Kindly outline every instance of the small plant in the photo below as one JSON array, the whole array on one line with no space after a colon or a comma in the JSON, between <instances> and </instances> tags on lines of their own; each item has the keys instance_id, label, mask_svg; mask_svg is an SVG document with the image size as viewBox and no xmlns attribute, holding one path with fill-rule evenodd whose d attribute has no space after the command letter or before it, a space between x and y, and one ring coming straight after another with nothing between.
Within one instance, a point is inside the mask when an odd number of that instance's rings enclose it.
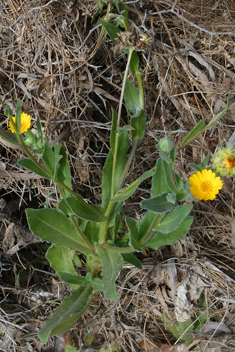
<instances>
[{"instance_id":1,"label":"small plant","mask_svg":"<svg viewBox=\"0 0 235 352\"><path fill-rule=\"evenodd\" d=\"M193 221L193 217L189 215L194 205L184 203L185 199L192 198L208 200L213 199L222 187L222 181L211 171L205 170L208 157L198 166L192 165L198 172L187 181L182 180L175 170L175 160L178 151L190 143L208 128L217 122L228 111L228 106L206 126L203 119L188 135L177 150L170 136L158 139L159 157L154 168L145 172L131 184L126 187L125 180L134 157L138 144L144 138L145 128L144 95L137 51L142 49L143 43L148 39L140 37L134 40L128 30L126 17L121 21L119 16L119 25L101 21L115 44L121 45L128 58L124 75L118 113L113 110L112 125L110 139L110 150L103 168L102 185L102 203L98 205L89 204L78 194L72 190L70 168L64 148L57 143L52 149L48 141L44 139L39 118L37 122L37 134L30 130L30 116L21 111L21 101L17 101L15 117L10 108L4 105L4 113L9 119L9 131L0 130L0 135L6 140L21 147L28 158L19 160L18 164L45 178L53 181L59 194L60 198L57 208L27 209L26 214L30 230L44 241L52 243L46 254L47 258L59 277L70 285L75 290L52 314L38 334L41 340L45 344L50 336L63 334L72 328L90 304L94 292L103 291L106 299L113 300L118 299L115 287L116 278L126 262L141 268L141 263L133 253L149 248L156 250L161 246L172 244L187 234ZM142 201L140 205L146 212L140 221L130 217L122 218L122 204L133 195L141 183L147 178L151 178L151 197ZM86 276L78 275L73 264L80 266L80 254L86 257ZM131 125L121 126L121 111L124 99ZM128 78L129 69L136 78L138 85L138 90ZM124 27L124 32L119 31L120 22ZM191 193L188 185L191 184Z\"/></svg>"}]
</instances>

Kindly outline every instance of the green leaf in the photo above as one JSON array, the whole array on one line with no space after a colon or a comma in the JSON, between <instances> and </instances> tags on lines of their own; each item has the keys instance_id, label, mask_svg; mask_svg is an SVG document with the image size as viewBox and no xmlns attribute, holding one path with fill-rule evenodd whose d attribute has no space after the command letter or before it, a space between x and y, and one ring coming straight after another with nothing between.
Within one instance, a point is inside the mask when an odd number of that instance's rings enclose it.
<instances>
[{"instance_id":1,"label":"green leaf","mask_svg":"<svg viewBox=\"0 0 235 352\"><path fill-rule=\"evenodd\" d=\"M104 285L105 298L109 299L110 300L117 300L118 298L116 291L115 282L117 277L119 273L123 267L123 259L120 253L113 251L110 250L103 247L99 244L96 244L96 249L99 255L99 258L101 262L102 266L103 285Z\"/></svg>"},{"instance_id":2,"label":"green leaf","mask_svg":"<svg viewBox=\"0 0 235 352\"><path fill-rule=\"evenodd\" d=\"M189 133L184 140L181 145L181 147L183 147L187 144L192 140L194 139L197 134L201 131L204 126L205 122L205 120L201 120Z\"/></svg>"},{"instance_id":3,"label":"green leaf","mask_svg":"<svg viewBox=\"0 0 235 352\"><path fill-rule=\"evenodd\" d=\"M126 163L127 157L127 153L129 146L129 140L127 131L123 130L120 132L116 132L120 133L118 141L118 148L116 168L115 172L114 187L114 193L117 191L118 185L124 169ZM110 150L103 169L102 188L102 207L105 211L111 199L111 188L112 176L113 158L113 154L111 150Z\"/></svg>"},{"instance_id":4,"label":"green leaf","mask_svg":"<svg viewBox=\"0 0 235 352\"><path fill-rule=\"evenodd\" d=\"M157 227L153 229L153 230L166 234L170 233L176 230L181 224L188 215L192 209L193 205L181 205L183 206L178 206L172 213L165 216L165 217Z\"/></svg>"},{"instance_id":5,"label":"green leaf","mask_svg":"<svg viewBox=\"0 0 235 352\"><path fill-rule=\"evenodd\" d=\"M20 146L19 145L16 135L8 131L6 131L0 128L0 136L6 141L15 145L16 145Z\"/></svg>"},{"instance_id":6,"label":"green leaf","mask_svg":"<svg viewBox=\"0 0 235 352\"><path fill-rule=\"evenodd\" d=\"M136 221L132 218L126 217L126 219L125 220L129 230L129 235L131 244L136 251L142 251L142 248L139 242L138 237L138 230Z\"/></svg>"},{"instance_id":7,"label":"green leaf","mask_svg":"<svg viewBox=\"0 0 235 352\"><path fill-rule=\"evenodd\" d=\"M229 109L229 103L230 93L227 98L227 103L223 111L221 112L213 118L212 119L205 127L205 131L206 130L210 128L214 125L226 114Z\"/></svg>"},{"instance_id":8,"label":"green leaf","mask_svg":"<svg viewBox=\"0 0 235 352\"><path fill-rule=\"evenodd\" d=\"M170 203L175 204L176 202L176 198L177 200L176 195L173 191L173 193L168 193L166 197L166 200Z\"/></svg>"},{"instance_id":9,"label":"green leaf","mask_svg":"<svg viewBox=\"0 0 235 352\"><path fill-rule=\"evenodd\" d=\"M201 167L198 165L194 163L190 163L189 165L188 163L188 167L190 167L195 170L197 171L201 171Z\"/></svg>"},{"instance_id":10,"label":"green leaf","mask_svg":"<svg viewBox=\"0 0 235 352\"><path fill-rule=\"evenodd\" d=\"M13 116L13 112L12 111L8 105L6 105L4 109L4 115L8 118L12 117ZM1 100L2 105L4 106L2 102Z\"/></svg>"},{"instance_id":11,"label":"green leaf","mask_svg":"<svg viewBox=\"0 0 235 352\"><path fill-rule=\"evenodd\" d=\"M93 287L98 290L100 291L104 291L102 292L106 291L104 289L103 281L100 279L96 278L95 277L91 283L92 287Z\"/></svg>"},{"instance_id":12,"label":"green leaf","mask_svg":"<svg viewBox=\"0 0 235 352\"><path fill-rule=\"evenodd\" d=\"M19 165L24 167L41 176L48 179L52 178L45 173L29 159L22 159L17 162Z\"/></svg>"},{"instance_id":13,"label":"green leaf","mask_svg":"<svg viewBox=\"0 0 235 352\"><path fill-rule=\"evenodd\" d=\"M30 230L37 236L46 241L54 244L57 246L63 246L72 250L77 250L87 255L90 254L94 254L87 244L78 232L73 223L63 214L54 209L40 209L36 210L27 208L26 210L27 222L28 220Z\"/></svg>"},{"instance_id":14,"label":"green leaf","mask_svg":"<svg viewBox=\"0 0 235 352\"><path fill-rule=\"evenodd\" d=\"M65 185L71 189L71 177L70 166L68 162L67 155L65 149L66 148L61 147L60 150L60 154L62 157L59 162L60 164L61 170L64 176L64 181L63 181ZM70 193L66 190L64 190L66 197L69 197L70 195Z\"/></svg>"},{"instance_id":15,"label":"green leaf","mask_svg":"<svg viewBox=\"0 0 235 352\"><path fill-rule=\"evenodd\" d=\"M178 228L178 229L166 235L159 232L156 232L152 238L144 247L147 248L151 248L156 250L160 247L166 245L170 245L176 242L187 234L194 219L192 216L188 216L181 224Z\"/></svg>"},{"instance_id":16,"label":"green leaf","mask_svg":"<svg viewBox=\"0 0 235 352\"><path fill-rule=\"evenodd\" d=\"M206 166L209 160L209 154L207 154L207 155L203 160L200 165L201 170L205 169Z\"/></svg>"},{"instance_id":17,"label":"green leaf","mask_svg":"<svg viewBox=\"0 0 235 352\"><path fill-rule=\"evenodd\" d=\"M126 81L124 95L127 111L131 118L139 116L142 111L140 101L139 94L133 83L127 78Z\"/></svg>"},{"instance_id":18,"label":"green leaf","mask_svg":"<svg viewBox=\"0 0 235 352\"><path fill-rule=\"evenodd\" d=\"M56 272L66 272L72 274L77 274L73 264L74 251L71 250L65 247L59 246L52 246L47 250L46 255L46 257L50 263L50 266L55 269Z\"/></svg>"},{"instance_id":19,"label":"green leaf","mask_svg":"<svg viewBox=\"0 0 235 352\"><path fill-rule=\"evenodd\" d=\"M131 59L130 63L130 67L129 65L132 75L136 75L141 74L139 67L139 58L135 50L134 52L133 50Z\"/></svg>"},{"instance_id":20,"label":"green leaf","mask_svg":"<svg viewBox=\"0 0 235 352\"><path fill-rule=\"evenodd\" d=\"M91 300L93 288L90 285L85 287L81 287L67 298L63 300L59 308L56 309L52 314L49 320L48 319L39 333L39 337L44 344L46 344L50 336L60 335L66 332L71 329L75 325L77 321L82 315L88 306Z\"/></svg>"},{"instance_id":21,"label":"green leaf","mask_svg":"<svg viewBox=\"0 0 235 352\"><path fill-rule=\"evenodd\" d=\"M101 224L102 223L98 222L88 221L88 222L84 231L84 233L89 242L93 245L99 241L99 236Z\"/></svg>"},{"instance_id":22,"label":"green leaf","mask_svg":"<svg viewBox=\"0 0 235 352\"><path fill-rule=\"evenodd\" d=\"M65 247L59 246L52 246L47 250L46 255L46 257L50 263L50 266L55 269L57 275L61 277L61 279L69 283L70 285L70 282L66 280L62 277L60 276L60 272L61 272L77 277L77 273L74 267L73 263L74 255L74 251L71 250ZM76 283L73 286L73 282L71 282L71 287L76 290L80 284Z\"/></svg>"},{"instance_id":23,"label":"green leaf","mask_svg":"<svg viewBox=\"0 0 235 352\"><path fill-rule=\"evenodd\" d=\"M55 165L53 181L55 182L59 181L64 183L65 177L61 169L60 162L63 157L60 153L61 150L59 142L57 142L54 147Z\"/></svg>"},{"instance_id":24,"label":"green leaf","mask_svg":"<svg viewBox=\"0 0 235 352\"><path fill-rule=\"evenodd\" d=\"M141 207L145 209L149 210L156 213L161 213L166 212L172 210L175 206L174 204L170 203L167 199L167 193L162 194L162 195L145 200L141 203Z\"/></svg>"},{"instance_id":25,"label":"green leaf","mask_svg":"<svg viewBox=\"0 0 235 352\"><path fill-rule=\"evenodd\" d=\"M38 117L37 120L36 125L37 123L38 138L39 143L42 147L43 143L43 134L40 120Z\"/></svg>"},{"instance_id":26,"label":"green leaf","mask_svg":"<svg viewBox=\"0 0 235 352\"><path fill-rule=\"evenodd\" d=\"M122 254L122 256L125 261L126 262L131 264L137 267L137 268L142 269L142 265L141 261L134 256L135 255L129 254Z\"/></svg>"},{"instance_id":27,"label":"green leaf","mask_svg":"<svg viewBox=\"0 0 235 352\"><path fill-rule=\"evenodd\" d=\"M170 193L172 192L177 193L177 189L175 184L174 181L172 171L169 165L165 160L159 159L157 161L154 177L153 175L152 185L151 196L154 197L160 195L164 193Z\"/></svg>"},{"instance_id":28,"label":"green leaf","mask_svg":"<svg viewBox=\"0 0 235 352\"><path fill-rule=\"evenodd\" d=\"M46 140L43 150L42 159L47 170L53 175L54 175L55 169L55 156L53 152L50 147L49 142L50 141Z\"/></svg>"},{"instance_id":29,"label":"green leaf","mask_svg":"<svg viewBox=\"0 0 235 352\"><path fill-rule=\"evenodd\" d=\"M81 200L74 197L68 197L61 200L58 205L58 209L60 209L64 214L69 215L75 215L82 219L88 220L96 222L102 222L106 220L106 218L103 214L101 208L96 207L92 205L90 205Z\"/></svg>"},{"instance_id":30,"label":"green leaf","mask_svg":"<svg viewBox=\"0 0 235 352\"><path fill-rule=\"evenodd\" d=\"M117 192L112 200L114 202L121 202L127 199L134 194L134 193L142 182L146 179L154 175L155 172L151 170L144 172L137 180L136 180L130 185L127 187Z\"/></svg>"},{"instance_id":31,"label":"green leaf","mask_svg":"<svg viewBox=\"0 0 235 352\"><path fill-rule=\"evenodd\" d=\"M139 242L144 238L147 233L149 233L153 227L154 224L159 215L150 211L148 211L141 220L137 223L138 231L138 238Z\"/></svg>"},{"instance_id":32,"label":"green leaf","mask_svg":"<svg viewBox=\"0 0 235 352\"><path fill-rule=\"evenodd\" d=\"M70 345L67 345L66 348L65 352L81 352L78 350L74 347Z\"/></svg>"},{"instance_id":33,"label":"green leaf","mask_svg":"<svg viewBox=\"0 0 235 352\"><path fill-rule=\"evenodd\" d=\"M100 21L102 25L106 30L111 38L114 44L117 45L118 43L117 39L120 32L120 30L117 26L103 20L100 20Z\"/></svg>"},{"instance_id":34,"label":"green leaf","mask_svg":"<svg viewBox=\"0 0 235 352\"><path fill-rule=\"evenodd\" d=\"M145 132L146 119L145 115L143 111L141 111L141 112L137 117L133 117L131 120L131 126L135 129L133 130L132 131L132 139L135 140L139 141L142 139L143 139Z\"/></svg>"},{"instance_id":35,"label":"green leaf","mask_svg":"<svg viewBox=\"0 0 235 352\"><path fill-rule=\"evenodd\" d=\"M77 274L71 274L67 272L57 272L57 275L64 281L71 285L71 287L74 286L84 286L88 285L88 282L85 277L81 276L80 276Z\"/></svg>"}]
</instances>

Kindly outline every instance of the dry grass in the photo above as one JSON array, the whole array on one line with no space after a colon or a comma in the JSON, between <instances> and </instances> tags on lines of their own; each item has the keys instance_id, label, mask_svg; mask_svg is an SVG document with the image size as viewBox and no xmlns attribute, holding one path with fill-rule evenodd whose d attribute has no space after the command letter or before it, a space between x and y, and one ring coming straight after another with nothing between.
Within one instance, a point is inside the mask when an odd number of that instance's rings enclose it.
<instances>
[{"instance_id":1,"label":"dry grass","mask_svg":"<svg viewBox=\"0 0 235 352\"><path fill-rule=\"evenodd\" d=\"M0 98L14 110L18 97L22 102L24 111L31 115L34 123L39 116L45 133L51 144L59 140L66 148L72 169L74 189L86 199L96 204L100 201L102 169L109 147L109 135L111 123L111 107L117 107L126 59L124 54L115 48L107 36L101 41L99 19L106 14L106 8L99 14L97 1L85 0L36 0L2 0L0 4ZM201 0L131 1L127 3L132 31L146 33L151 39L149 46L139 54L145 90L147 123L146 136L140 146L128 182L152 167L156 159L156 136L165 136L169 129L177 145L202 118L208 121L225 107L228 92L231 93L229 113L212 129L179 154L177 160L177 171L186 179L191 171L186 165L191 162L198 163L208 154L212 156L217 146L225 146L234 129L235 5L232 0L206 1ZM174 318L176 304L172 293L187 277L192 285L190 273L202 278L206 303L205 312L212 322L225 324L231 332L235 323L234 313L235 263L231 221L234 217L234 185L232 180L227 180L224 189L214 202L197 202L194 209L195 222L187 238L168 248L163 248L156 253L148 252L146 258L142 255L143 271L127 267L121 274L118 282L120 299L118 303L105 302L101 296L97 296L90 310L80 321L70 337L83 352L84 336L92 329L94 337L93 345L95 350L115 339L124 351L137 351L141 350L168 351L168 346L178 342L158 318L163 314L168 322ZM68 287L63 285L52 273L44 258L45 246L41 244L32 244L9 257L2 250L1 307L0 326L5 335L0 344L0 351L60 351L61 339L52 339L45 348L40 344L36 332L45 318L68 291ZM45 206L45 196L55 189L51 184L28 174L17 166L17 160L23 153L1 140L0 153L1 196L4 201L1 210L1 237L11 222L27 225L22 211L29 206ZM183 351L209 351L216 344L220 351L233 351L234 341L224 327L221 332L216 324L213 330L210 325L195 335L195 344ZM139 201L149 193L149 184L145 183L123 210L139 217ZM196 299L192 302L191 311L194 315L199 308ZM56 194L50 194L49 199L52 205L57 203ZM7 122L1 110L1 126L6 127ZM123 115L124 123L129 117ZM53 299L53 304L44 302Z\"/></svg>"}]
</instances>

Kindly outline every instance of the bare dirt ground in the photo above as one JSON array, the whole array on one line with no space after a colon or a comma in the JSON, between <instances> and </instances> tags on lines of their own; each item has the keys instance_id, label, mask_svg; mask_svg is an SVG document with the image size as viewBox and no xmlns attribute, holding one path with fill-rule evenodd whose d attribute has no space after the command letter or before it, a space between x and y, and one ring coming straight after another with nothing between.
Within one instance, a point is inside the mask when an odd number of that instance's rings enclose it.
<instances>
[{"instance_id":1,"label":"bare dirt ground","mask_svg":"<svg viewBox=\"0 0 235 352\"><path fill-rule=\"evenodd\" d=\"M24 111L31 115L34 124L39 116L49 142L58 141L67 149L73 176L73 189L96 205L100 200L102 169L108 152L111 121L111 107L117 108L126 61L126 55L113 44L108 36L99 41L100 19L106 15L107 5L99 12L98 1L84 0L0 0L0 98L15 110L17 98L21 99ZM196 202L193 213L195 220L188 236L174 245L140 254L143 271L130 266L125 267L118 280L119 302L105 302L101 295L96 296L90 308L74 329L67 335L67 340L80 351L104 351L109 347L109 351L235 351L235 255L234 183L232 178L224 181L224 188L214 202ZM129 183L154 165L157 157L156 136L164 137L169 129L177 145L202 118L208 122L225 107L228 94L231 94L229 111L216 126L179 153L177 160L178 171L186 180L192 172L188 163L200 163L208 153L211 158L218 146L226 146L234 131L235 53L235 2L231 0L151 0L126 2L132 35L141 32L149 37L149 45L139 55L145 92L147 123L145 138L138 147L137 155L128 179ZM0 280L0 351L63 351L63 337L51 338L46 347L38 339L37 332L51 312L68 293L70 289L56 277L44 256L48 245L40 242L28 231L24 210L28 207L44 207L47 198L50 205L56 205L57 200L53 185L28 173L17 165L17 160L23 156L22 152L0 139L0 184L0 219L1 223L0 244L1 275ZM150 186L147 180L125 206L123 212L140 217L139 202L148 195ZM178 322L190 319L202 323L199 327L192 323L186 331ZM0 109L0 124L7 129L7 120ZM123 115L123 122L128 123L128 116Z\"/></svg>"}]
</instances>

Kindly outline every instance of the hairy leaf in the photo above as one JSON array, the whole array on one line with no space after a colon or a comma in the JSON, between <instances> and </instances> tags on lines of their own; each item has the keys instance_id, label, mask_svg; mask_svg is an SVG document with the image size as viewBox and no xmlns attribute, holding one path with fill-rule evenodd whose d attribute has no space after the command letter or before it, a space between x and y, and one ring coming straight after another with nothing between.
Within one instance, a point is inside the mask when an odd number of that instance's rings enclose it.
<instances>
[{"instance_id":1,"label":"hairy leaf","mask_svg":"<svg viewBox=\"0 0 235 352\"><path fill-rule=\"evenodd\" d=\"M39 333L39 337L44 344L46 344L50 336L59 335L63 334L69 330L73 327L84 312L89 304L92 297L92 293L93 289L90 285L85 287L81 287L76 291L70 295L67 299L63 300L61 304L52 314L50 318L46 322L42 328Z\"/></svg>"}]
</instances>

